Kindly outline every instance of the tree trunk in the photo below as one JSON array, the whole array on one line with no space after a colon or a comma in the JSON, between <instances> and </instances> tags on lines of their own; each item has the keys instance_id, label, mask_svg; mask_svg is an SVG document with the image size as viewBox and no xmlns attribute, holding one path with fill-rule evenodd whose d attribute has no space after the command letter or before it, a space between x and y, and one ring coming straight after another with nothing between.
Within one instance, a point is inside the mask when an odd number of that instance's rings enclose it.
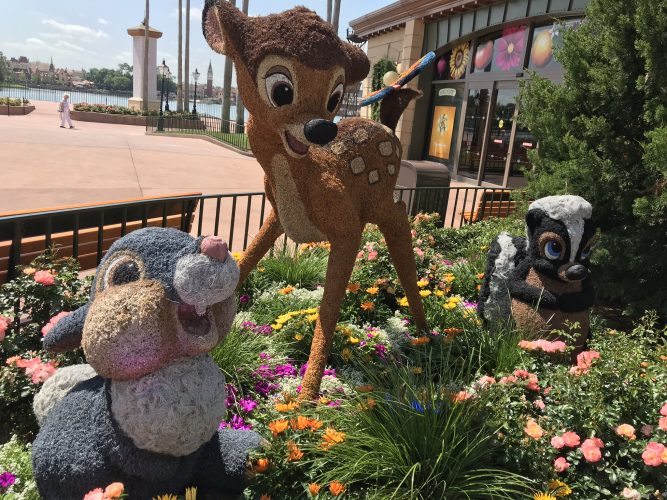
<instances>
[{"instance_id":1,"label":"tree trunk","mask_svg":"<svg viewBox=\"0 0 667 500\"><path fill-rule=\"evenodd\" d=\"M190 112L189 97L190 88L189 77L190 76L189 69L190 36L190 0L186 0L186 16L185 27L186 31L185 48L184 88L184 110L189 113Z\"/></svg>"},{"instance_id":2,"label":"tree trunk","mask_svg":"<svg viewBox=\"0 0 667 500\"><path fill-rule=\"evenodd\" d=\"M149 0L146 0L145 8L144 31L144 47L143 76L143 86L142 91L143 109L146 113L148 110L149 91L148 72L149 44Z\"/></svg>"},{"instance_id":3,"label":"tree trunk","mask_svg":"<svg viewBox=\"0 0 667 500\"><path fill-rule=\"evenodd\" d=\"M334 0L333 11L332 20L332 24L337 33L338 32L339 24L339 20L340 8L341 0Z\"/></svg>"},{"instance_id":4,"label":"tree trunk","mask_svg":"<svg viewBox=\"0 0 667 500\"><path fill-rule=\"evenodd\" d=\"M331 23L332 17L332 0L327 0L327 6L326 17L326 21L329 23Z\"/></svg>"},{"instance_id":5,"label":"tree trunk","mask_svg":"<svg viewBox=\"0 0 667 500\"><path fill-rule=\"evenodd\" d=\"M222 119L222 132L227 133L230 129L230 118L231 96L231 89L233 66L232 60L229 56L225 56L225 62L223 80L223 86ZM235 0L228 0L231 4L235 6Z\"/></svg>"},{"instance_id":6,"label":"tree trunk","mask_svg":"<svg viewBox=\"0 0 667 500\"><path fill-rule=\"evenodd\" d=\"M182 0L179 0L178 5L178 72L177 79L178 77L177 92L177 111L182 113L183 109L183 56L182 43L183 45L182 36Z\"/></svg>"},{"instance_id":7,"label":"tree trunk","mask_svg":"<svg viewBox=\"0 0 667 500\"><path fill-rule=\"evenodd\" d=\"M236 132L240 133L244 132L245 116L245 108L240 94L238 91L238 79L237 81L236 106ZM242 9L243 13L248 14L249 0L243 0Z\"/></svg>"}]
</instances>

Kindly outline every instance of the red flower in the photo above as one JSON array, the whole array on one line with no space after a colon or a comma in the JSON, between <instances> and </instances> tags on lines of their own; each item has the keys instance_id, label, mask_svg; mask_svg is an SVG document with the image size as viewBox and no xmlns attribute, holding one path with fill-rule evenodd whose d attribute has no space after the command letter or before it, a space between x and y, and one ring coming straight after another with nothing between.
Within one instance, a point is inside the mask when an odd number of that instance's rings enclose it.
<instances>
[{"instance_id":1,"label":"red flower","mask_svg":"<svg viewBox=\"0 0 667 500\"><path fill-rule=\"evenodd\" d=\"M55 284L55 277L48 271L43 270L41 271L37 271L34 275L34 281L45 286L50 286Z\"/></svg>"}]
</instances>

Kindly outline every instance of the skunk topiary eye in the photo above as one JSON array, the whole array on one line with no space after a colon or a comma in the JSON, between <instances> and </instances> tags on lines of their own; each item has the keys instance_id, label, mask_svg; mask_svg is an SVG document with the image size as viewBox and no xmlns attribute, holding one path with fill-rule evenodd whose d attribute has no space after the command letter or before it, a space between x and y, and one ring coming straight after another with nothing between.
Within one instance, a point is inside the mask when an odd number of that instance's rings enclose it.
<instances>
[{"instance_id":1,"label":"skunk topiary eye","mask_svg":"<svg viewBox=\"0 0 667 500\"><path fill-rule=\"evenodd\" d=\"M548 260L557 260L561 258L563 252L563 248L560 242L555 240L551 240L545 243L544 249L544 253Z\"/></svg>"},{"instance_id":2,"label":"skunk topiary eye","mask_svg":"<svg viewBox=\"0 0 667 500\"><path fill-rule=\"evenodd\" d=\"M114 286L118 286L137 281L142 277L143 271L143 267L138 258L128 254L123 254L111 259L104 272L102 283L104 289Z\"/></svg>"}]
</instances>

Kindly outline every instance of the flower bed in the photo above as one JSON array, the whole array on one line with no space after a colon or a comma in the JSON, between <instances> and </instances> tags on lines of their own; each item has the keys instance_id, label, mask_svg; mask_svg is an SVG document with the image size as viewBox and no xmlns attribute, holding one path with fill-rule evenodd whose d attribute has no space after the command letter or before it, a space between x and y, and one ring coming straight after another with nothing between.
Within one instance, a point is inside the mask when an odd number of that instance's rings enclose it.
<instances>
[{"instance_id":1,"label":"flower bed","mask_svg":"<svg viewBox=\"0 0 667 500\"><path fill-rule=\"evenodd\" d=\"M0 98L0 115L22 115L31 113L36 108L30 104L30 102L26 99Z\"/></svg>"},{"instance_id":2,"label":"flower bed","mask_svg":"<svg viewBox=\"0 0 667 500\"><path fill-rule=\"evenodd\" d=\"M147 122L151 123L155 123L155 117L159 116L159 111L150 111L146 112L138 110L134 110L123 106L113 106L98 104L79 103L74 105L71 115L72 119L79 121L96 122L101 123L146 126ZM192 115L173 112L166 112L163 116L163 124L165 128L180 128L185 127L189 129L200 130L204 130L205 126L198 118L188 119L186 118Z\"/></svg>"},{"instance_id":3,"label":"flower bed","mask_svg":"<svg viewBox=\"0 0 667 500\"><path fill-rule=\"evenodd\" d=\"M461 229L438 229L436 216L419 215L413 223L414 250L418 265L418 282L432 332L415 333L404 296L380 233L373 227L367 228L344 302L318 404L302 405L297 400L322 295L328 252L327 244L305 245L295 251L279 251L264 259L239 291L239 311L232 331L212 355L228 379L228 415L220 426L255 429L268 443L251 455L253 480L247 494L265 498L531 498L547 500L565 496L576 499L643 498L667 490L667 353L664 330L650 312L629 332L608 329L599 319L593 322L593 340L574 366L559 365L553 356L567 350L567 343L524 337L509 325L488 330L477 318L475 304L489 242L501 230L522 233L521 219L486 221ZM0 370L0 423L7 423L3 441L16 436L0 449L0 472L14 475L15 485L0 487L36 499L30 475L29 444L36 430L30 407L32 395L56 367L81 361L80 353L53 357L40 350L40 336L63 310L72 310L83 301L90 281L77 279L75 262L59 261L49 254L21 272L20 277L0 289L0 329L3 366ZM20 327L14 322L13 303L23 297ZM94 498L103 498L106 486L118 493L118 485L101 485Z\"/></svg>"}]
</instances>

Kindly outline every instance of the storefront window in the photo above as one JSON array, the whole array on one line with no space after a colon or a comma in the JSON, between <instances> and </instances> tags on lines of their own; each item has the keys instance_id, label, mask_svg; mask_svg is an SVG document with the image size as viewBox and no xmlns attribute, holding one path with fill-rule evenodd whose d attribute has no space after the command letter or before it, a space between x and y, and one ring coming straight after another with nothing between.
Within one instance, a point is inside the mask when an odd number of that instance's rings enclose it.
<instances>
[{"instance_id":1,"label":"storefront window","mask_svg":"<svg viewBox=\"0 0 667 500\"><path fill-rule=\"evenodd\" d=\"M461 151L459 161L458 174L466 177L477 178L481 162L481 156L482 152L486 121L490 99L490 89L470 89L469 92L463 134L461 142Z\"/></svg>"},{"instance_id":2,"label":"storefront window","mask_svg":"<svg viewBox=\"0 0 667 500\"><path fill-rule=\"evenodd\" d=\"M562 23L555 23L551 25L540 27L534 29L530 56L529 67L531 69L541 70L549 68L559 68L561 67L554 57L554 53L562 44L563 32L568 29L575 29L580 24L581 20L575 20Z\"/></svg>"},{"instance_id":3,"label":"storefront window","mask_svg":"<svg viewBox=\"0 0 667 500\"><path fill-rule=\"evenodd\" d=\"M458 139L458 124L464 97L464 85L437 85L434 89L435 94L432 115L432 124L430 138L428 146L428 156L432 159L451 165L456 155Z\"/></svg>"},{"instance_id":4,"label":"storefront window","mask_svg":"<svg viewBox=\"0 0 667 500\"><path fill-rule=\"evenodd\" d=\"M497 34L493 36L480 39L477 44L473 64L473 72L503 72L518 71L523 70L526 51L528 28L524 25L505 28L501 34Z\"/></svg>"},{"instance_id":5,"label":"storefront window","mask_svg":"<svg viewBox=\"0 0 667 500\"><path fill-rule=\"evenodd\" d=\"M517 91L516 89L501 89L497 91L495 104L492 113L483 179L484 181L496 184L502 184L510 146L511 135L515 112Z\"/></svg>"},{"instance_id":6,"label":"storefront window","mask_svg":"<svg viewBox=\"0 0 667 500\"><path fill-rule=\"evenodd\" d=\"M457 80L465 77L467 67L470 54L470 42L466 42L457 46L451 51L440 57L436 64L435 79L440 80Z\"/></svg>"},{"instance_id":7,"label":"storefront window","mask_svg":"<svg viewBox=\"0 0 667 500\"><path fill-rule=\"evenodd\" d=\"M525 186L524 171L530 167L530 163L528 157L528 152L536 148L536 142L530 132L525 128L518 126L515 135L514 144L509 169L508 180L507 187L520 187Z\"/></svg>"}]
</instances>

